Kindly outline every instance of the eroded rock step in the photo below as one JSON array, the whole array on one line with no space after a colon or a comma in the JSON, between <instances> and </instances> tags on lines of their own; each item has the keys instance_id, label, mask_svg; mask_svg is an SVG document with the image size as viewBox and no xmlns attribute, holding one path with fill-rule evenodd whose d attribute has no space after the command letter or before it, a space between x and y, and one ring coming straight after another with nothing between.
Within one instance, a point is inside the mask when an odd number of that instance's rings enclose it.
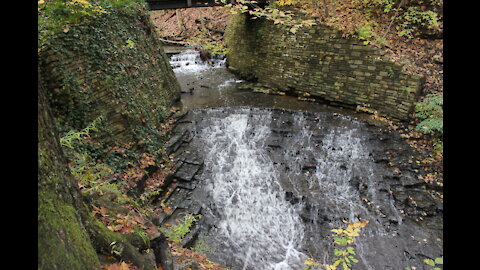
<instances>
[{"instance_id":1,"label":"eroded rock step","mask_svg":"<svg viewBox=\"0 0 480 270\"><path fill-rule=\"evenodd\" d=\"M176 189L167 200L174 208L173 213L163 219L163 223L171 223L188 213L212 215L217 210L207 205L207 209L199 203L194 203L195 199L190 197L210 179L201 179L204 174L202 146L195 145L196 136L203 127L210 124L209 118L223 118L234 112L247 113L251 116L268 112L272 113L271 135L266 139L265 146L274 165L279 173L279 179L286 191L285 199L292 204L301 204L303 208L300 214L304 223L316 223L321 233L330 233L324 227L341 218L349 219L347 216L335 216L335 212L323 206L313 198L299 194L289 181L292 172L297 172L296 181L305 181L321 169L315 161L315 157L307 151L288 152L290 141L301 133L308 136L309 145L320 153L327 135L334 127L340 130L350 117L328 114L313 114L272 109L234 108L217 108L202 110L192 110L181 117L173 131L174 135L169 145L171 151L175 156L177 170L174 174L172 184L176 185ZM334 164L340 170L356 172L349 183L358 193L359 199L363 200L365 205L385 232L404 236L408 234L415 240L422 237L426 238L425 234L415 231L419 222L431 228L436 238L443 238L442 230L443 210L442 204L427 193L427 189L434 189L416 177L421 169L417 164L408 164L408 159L412 156L412 152L402 139L396 134L388 134L379 127L366 124L360 127L370 145L366 150L373 164L387 168L389 162L394 162L398 171L386 169L380 173L377 181L372 183L362 177L363 171L358 171L354 164L337 157L334 153L344 150L333 145L325 150L330 153L325 162ZM425 257L433 258L442 247L441 242L436 242L431 247L409 239L404 244L405 251L403 255L408 262L421 262ZM188 246L192 246L200 233L216 225L202 219L182 244ZM286 156L296 161L294 162L285 160ZM369 269L366 265L357 269ZM376 260L371 257L364 260ZM303 119L301 123L297 123L299 119Z\"/></svg>"}]
</instances>

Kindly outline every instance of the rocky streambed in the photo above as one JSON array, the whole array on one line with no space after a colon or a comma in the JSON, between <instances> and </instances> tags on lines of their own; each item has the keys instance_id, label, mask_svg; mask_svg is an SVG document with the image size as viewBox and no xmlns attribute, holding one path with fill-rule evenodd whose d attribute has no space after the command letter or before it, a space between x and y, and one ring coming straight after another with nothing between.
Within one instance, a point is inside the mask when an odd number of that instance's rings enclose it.
<instances>
[{"instance_id":1,"label":"rocky streambed","mask_svg":"<svg viewBox=\"0 0 480 270\"><path fill-rule=\"evenodd\" d=\"M303 269L305 260L310 257L321 263L333 263L332 229L345 227L344 222L369 221L353 244L358 262L353 265L353 269L427 269L423 259L434 259L443 255L443 206L431 194L436 188L417 178L422 169L410 160L416 155L399 135L344 115L326 112L311 113L269 108L235 107L219 107L208 109L192 109L178 118L168 147L169 154L174 154L176 171L166 184L164 199L172 209L155 220L157 224L174 224L188 213L202 216L181 243L186 247L191 247L200 242L209 248L203 252L211 259L233 269Z\"/></svg>"}]
</instances>

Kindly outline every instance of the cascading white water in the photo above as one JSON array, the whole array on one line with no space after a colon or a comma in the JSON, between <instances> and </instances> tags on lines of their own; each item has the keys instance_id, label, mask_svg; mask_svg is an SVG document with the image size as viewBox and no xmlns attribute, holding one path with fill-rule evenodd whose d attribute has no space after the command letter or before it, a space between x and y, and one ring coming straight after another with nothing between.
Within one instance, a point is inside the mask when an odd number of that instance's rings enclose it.
<instances>
[{"instance_id":1,"label":"cascading white water","mask_svg":"<svg viewBox=\"0 0 480 270\"><path fill-rule=\"evenodd\" d=\"M225 59L212 59L213 66L208 65L207 63L203 62L198 51L194 50L186 50L178 54L172 55L170 59L170 63L175 73L194 73L198 72L212 68L219 68L225 66Z\"/></svg>"},{"instance_id":2,"label":"cascading white water","mask_svg":"<svg viewBox=\"0 0 480 270\"><path fill-rule=\"evenodd\" d=\"M356 174L368 179L373 176L368 166L371 161L363 145L358 128L353 125L346 127L339 126L330 128L328 133L323 136L320 144L313 143L311 139L315 133L315 129L319 129L323 123L319 121L318 126L308 126L303 115L295 115L293 122L299 132L296 136L288 138L284 144L289 146L284 153L284 159L291 171L289 179L291 186L300 194L308 194L318 202L322 202L324 210L342 216L352 222L358 221L358 215L361 210L366 210L359 199L358 192L349 183ZM312 173L303 171L302 167L307 159L315 169ZM309 186L299 184L297 178L303 174L308 174L305 179Z\"/></svg>"},{"instance_id":3,"label":"cascading white water","mask_svg":"<svg viewBox=\"0 0 480 270\"><path fill-rule=\"evenodd\" d=\"M321 242L327 246L330 240L325 234L321 235L319 231L324 230L328 235L331 229L341 227L344 219L350 222L369 220L376 233L380 234L384 231L363 203L358 189L351 182L357 176L367 183L376 181L371 158L366 149L359 123L338 117L337 122L320 120L313 124L303 114L294 114L288 122L290 126L283 126L271 112L254 113L249 109L241 109L229 114L210 114L204 128L198 131L197 135L203 148L204 164L204 171L200 178L206 179L204 188L210 195L211 200L206 208L214 209L215 227L209 232L217 253L225 254L224 263L230 263L237 269L303 269L305 260L312 251L326 253L308 245L316 245ZM282 148L274 154L268 145L273 140L282 140ZM331 221L327 223L318 222L317 218L327 217ZM285 193L291 193L297 200L293 204ZM362 264L369 270L369 262L365 259ZM372 190L371 198L376 198L377 194ZM305 205L304 199L309 201L309 207ZM311 168L313 171L305 171L305 167ZM324 263L328 263L330 259L328 255ZM280 168L289 168L286 172ZM304 217L312 221L305 222ZM281 164L278 168L279 156Z\"/></svg>"},{"instance_id":4,"label":"cascading white water","mask_svg":"<svg viewBox=\"0 0 480 270\"><path fill-rule=\"evenodd\" d=\"M304 229L295 207L285 200L285 193L279 184L276 172L271 161L265 151L265 139L270 131L268 125L272 118L266 115L233 114L223 119L216 119L214 124L202 131L201 135L207 147L205 165L212 178L208 188L212 194L213 202L220 213L221 219L215 231L216 238L233 255L237 265L243 265L242 269L299 269L302 265L307 256L298 251L303 239L303 233Z\"/></svg>"},{"instance_id":5,"label":"cascading white water","mask_svg":"<svg viewBox=\"0 0 480 270\"><path fill-rule=\"evenodd\" d=\"M334 204L337 212L351 212L348 216L351 222L355 222L355 215L359 213L359 208L364 209L363 205L359 204L357 191L353 191L353 187L348 183L351 179L354 173L354 167L358 164L364 162L368 157L368 152L362 151L362 146L360 142L360 138L356 138L353 134L357 131L349 129L340 133L327 134L323 142L324 155L317 159L317 168L315 176L312 180L318 185L318 190L322 190L322 194L328 194L328 196L324 196L324 200L335 200ZM361 176L368 178L371 174L366 173ZM339 166L345 166L342 168Z\"/></svg>"}]
</instances>

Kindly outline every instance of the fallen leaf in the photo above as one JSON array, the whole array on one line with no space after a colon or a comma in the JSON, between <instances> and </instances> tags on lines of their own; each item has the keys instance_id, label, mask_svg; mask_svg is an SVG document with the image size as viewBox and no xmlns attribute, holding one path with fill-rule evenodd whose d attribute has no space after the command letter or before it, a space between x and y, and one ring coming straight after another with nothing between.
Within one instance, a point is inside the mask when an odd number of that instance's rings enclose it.
<instances>
[{"instance_id":1,"label":"fallen leaf","mask_svg":"<svg viewBox=\"0 0 480 270\"><path fill-rule=\"evenodd\" d=\"M107 265L104 268L104 270L130 270L131 265L127 263L123 262L119 263L118 263Z\"/></svg>"}]
</instances>

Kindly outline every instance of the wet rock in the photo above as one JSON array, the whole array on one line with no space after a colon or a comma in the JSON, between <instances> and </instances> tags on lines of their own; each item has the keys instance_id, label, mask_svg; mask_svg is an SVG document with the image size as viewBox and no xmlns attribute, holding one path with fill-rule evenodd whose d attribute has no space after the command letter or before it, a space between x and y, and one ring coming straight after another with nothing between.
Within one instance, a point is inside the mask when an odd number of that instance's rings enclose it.
<instances>
[{"instance_id":1,"label":"wet rock","mask_svg":"<svg viewBox=\"0 0 480 270\"><path fill-rule=\"evenodd\" d=\"M187 90L182 90L181 93L185 93L192 94L195 89L196 88L192 87Z\"/></svg>"},{"instance_id":2,"label":"wet rock","mask_svg":"<svg viewBox=\"0 0 480 270\"><path fill-rule=\"evenodd\" d=\"M266 145L271 148L278 149L282 148L281 143L282 145L282 141L281 138L274 138L270 139L270 140L266 142Z\"/></svg>"},{"instance_id":3,"label":"wet rock","mask_svg":"<svg viewBox=\"0 0 480 270\"><path fill-rule=\"evenodd\" d=\"M182 201L179 205L178 203L178 207L184 209L189 213L193 215L197 215L201 212L202 208L202 207L199 203L194 200L190 199L189 199Z\"/></svg>"},{"instance_id":4,"label":"wet rock","mask_svg":"<svg viewBox=\"0 0 480 270\"><path fill-rule=\"evenodd\" d=\"M167 142L165 146L168 154L170 154L173 152L177 151L177 150L181 145L183 141L182 140L186 133L186 130L182 132L177 132L173 134L170 138L169 142Z\"/></svg>"},{"instance_id":5,"label":"wet rock","mask_svg":"<svg viewBox=\"0 0 480 270\"><path fill-rule=\"evenodd\" d=\"M305 172L307 172L314 173L316 170L316 165L311 162L312 163L308 163L304 165L303 165L301 170ZM344 166L343 164L342 166Z\"/></svg>"},{"instance_id":6,"label":"wet rock","mask_svg":"<svg viewBox=\"0 0 480 270\"><path fill-rule=\"evenodd\" d=\"M192 181L195 175L198 171L200 169L200 165L193 164L187 163L183 163L173 176L174 176L174 178L189 182Z\"/></svg>"},{"instance_id":7,"label":"wet rock","mask_svg":"<svg viewBox=\"0 0 480 270\"><path fill-rule=\"evenodd\" d=\"M305 201L305 197L301 196L302 197L298 197L294 196L294 193L292 192L287 191L285 194L285 199L291 203L293 206L293 204L297 204Z\"/></svg>"},{"instance_id":8,"label":"wet rock","mask_svg":"<svg viewBox=\"0 0 480 270\"><path fill-rule=\"evenodd\" d=\"M193 182L181 182L183 183L178 183L177 186L178 187L189 190L193 190L198 186Z\"/></svg>"},{"instance_id":9,"label":"wet rock","mask_svg":"<svg viewBox=\"0 0 480 270\"><path fill-rule=\"evenodd\" d=\"M405 187L413 187L411 188L425 186L426 184L423 180L418 178L418 177L411 175L407 175L402 177L402 176L398 178L398 181Z\"/></svg>"},{"instance_id":10,"label":"wet rock","mask_svg":"<svg viewBox=\"0 0 480 270\"><path fill-rule=\"evenodd\" d=\"M175 208L171 214L165 219L163 220L162 225L163 227L165 224L174 225L175 225L179 223L184 217L184 216L188 214L188 212L184 209L176 207Z\"/></svg>"},{"instance_id":11,"label":"wet rock","mask_svg":"<svg viewBox=\"0 0 480 270\"><path fill-rule=\"evenodd\" d=\"M165 223L165 220L171 216L171 212L170 214L168 213L163 212L157 215L154 215L151 219L153 224L157 225L155 226L160 226Z\"/></svg>"},{"instance_id":12,"label":"wet rock","mask_svg":"<svg viewBox=\"0 0 480 270\"><path fill-rule=\"evenodd\" d=\"M162 269L167 270L174 270L174 262L173 257L170 251L166 237L162 234L159 237L150 241L150 244L154 252L155 258L156 263L162 267Z\"/></svg>"},{"instance_id":13,"label":"wet rock","mask_svg":"<svg viewBox=\"0 0 480 270\"><path fill-rule=\"evenodd\" d=\"M180 187L176 187L170 196L167 201L168 202L172 205L178 205L185 200L186 200L191 193L192 192L188 190Z\"/></svg>"},{"instance_id":14,"label":"wet rock","mask_svg":"<svg viewBox=\"0 0 480 270\"><path fill-rule=\"evenodd\" d=\"M367 125L339 115L302 113L271 109L231 108L217 108L208 110L192 110L179 120L185 122L172 132L177 135L171 146L179 164L173 177L177 187L167 201L175 207L172 215L163 217L162 223L171 223L188 213L203 214L202 222L210 226L204 227L197 224L192 229L192 233L183 245L193 245L198 234L217 233L221 228L220 221L235 212L235 207L225 212L229 206L219 205L212 194L216 191L212 165L204 154L206 145L202 138L202 131L233 114L248 116L248 125L255 127L265 114L270 115L269 129L262 141L254 144L262 153L263 157L276 172L273 186L283 193L276 197L283 198L293 208L305 230L305 241L306 253L324 256L330 242L326 240L331 233L331 229L343 226L342 220L370 220L369 225L364 229L365 235L358 244L358 252L362 257L361 262L355 265L355 269L402 269L413 266L420 270L423 265L422 256L441 256L441 243L430 247L425 247L423 239L430 243L442 235L440 224L443 218L443 205L428 194L429 186L416 176L415 169L407 161L414 154L398 135L380 132L378 127ZM222 197L234 205L238 203L239 186ZM262 133L252 127L246 130L244 136L252 142ZM219 246L233 252L248 252L224 240ZM230 255L216 253L211 255L214 259L228 261ZM241 180L229 176L224 183L235 187L234 183ZM234 162L234 153L222 160L228 164ZM268 180L259 175L252 187ZM236 168L223 164L226 174ZM216 242L216 235L209 239ZM253 212L260 209L248 209ZM416 240L409 240L412 235Z\"/></svg>"},{"instance_id":15,"label":"wet rock","mask_svg":"<svg viewBox=\"0 0 480 270\"><path fill-rule=\"evenodd\" d=\"M200 231L200 227L198 226L194 226L193 229L188 232L185 236L180 243L181 246L185 248L189 248L193 247L198 238Z\"/></svg>"},{"instance_id":16,"label":"wet rock","mask_svg":"<svg viewBox=\"0 0 480 270\"><path fill-rule=\"evenodd\" d=\"M203 160L199 153L196 151L190 151L185 149L188 149L188 145L186 143L184 147L183 145L182 148L177 150L176 155L175 157L177 161L181 161L183 163L188 163L194 165L201 165L203 164Z\"/></svg>"}]
</instances>

